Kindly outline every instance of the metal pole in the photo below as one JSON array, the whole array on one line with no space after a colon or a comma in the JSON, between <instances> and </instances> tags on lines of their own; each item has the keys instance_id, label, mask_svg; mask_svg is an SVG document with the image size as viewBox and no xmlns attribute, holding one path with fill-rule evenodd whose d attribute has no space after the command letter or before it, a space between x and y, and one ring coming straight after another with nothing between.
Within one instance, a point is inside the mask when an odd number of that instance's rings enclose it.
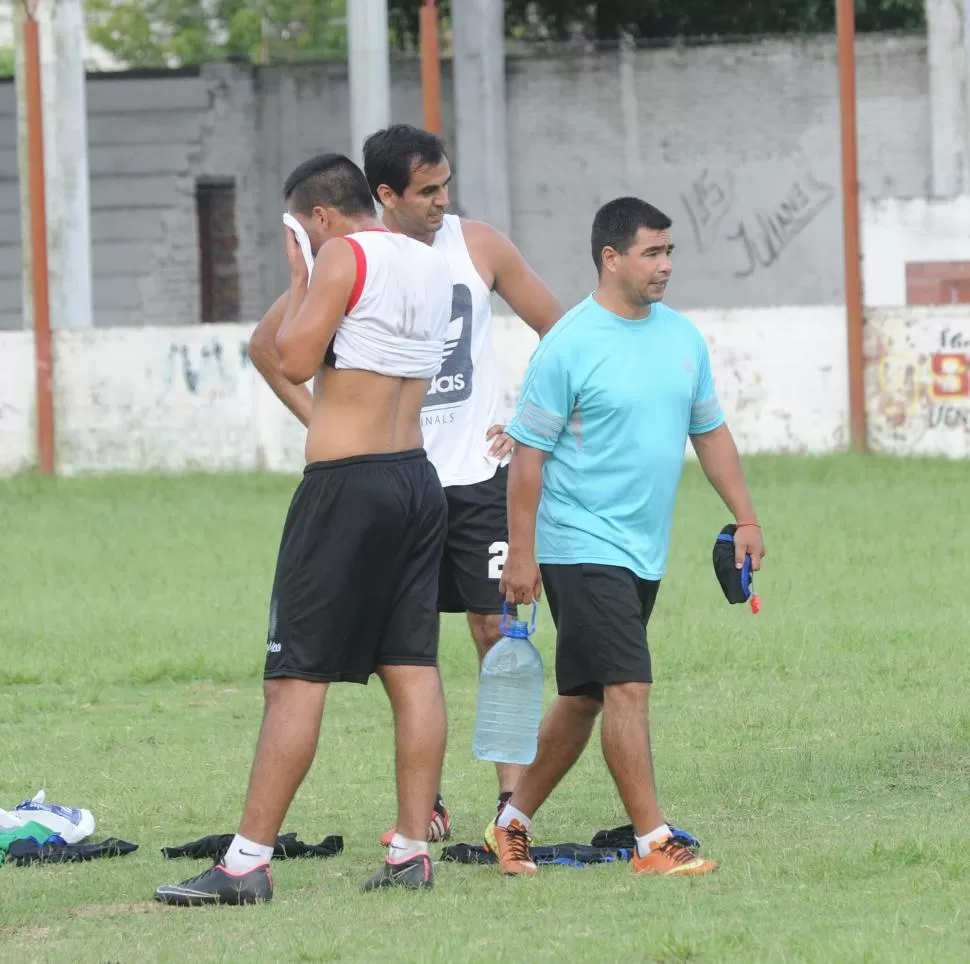
<instances>
[{"instance_id":1,"label":"metal pole","mask_svg":"<svg viewBox=\"0 0 970 964\"><path fill-rule=\"evenodd\" d=\"M438 14L435 0L424 0L420 13L420 37L421 71L423 98L423 121L425 129L439 135L442 133L441 110L441 73L439 43Z\"/></svg>"},{"instance_id":2,"label":"metal pole","mask_svg":"<svg viewBox=\"0 0 970 964\"><path fill-rule=\"evenodd\" d=\"M361 165L363 142L369 134L388 125L390 121L390 92L387 0L353 0L347 4L348 52L352 157Z\"/></svg>"},{"instance_id":3,"label":"metal pole","mask_svg":"<svg viewBox=\"0 0 970 964\"><path fill-rule=\"evenodd\" d=\"M849 395L850 443L853 451L868 452L863 365L863 300L861 266L855 72L855 21L853 0L836 0L837 45L840 95L845 293L846 301Z\"/></svg>"},{"instance_id":4,"label":"metal pole","mask_svg":"<svg viewBox=\"0 0 970 964\"><path fill-rule=\"evenodd\" d=\"M38 468L42 475L54 474L54 412L52 386L52 347L50 319L44 165L44 147L39 29L34 5L27 8L23 24L23 37L28 134L30 206L36 385L36 415Z\"/></svg>"}]
</instances>

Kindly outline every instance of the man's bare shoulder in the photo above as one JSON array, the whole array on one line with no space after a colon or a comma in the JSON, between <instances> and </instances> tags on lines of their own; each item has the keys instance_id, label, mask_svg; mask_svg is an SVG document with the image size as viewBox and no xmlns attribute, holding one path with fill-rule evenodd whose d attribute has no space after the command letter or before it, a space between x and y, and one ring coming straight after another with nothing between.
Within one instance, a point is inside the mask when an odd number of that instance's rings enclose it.
<instances>
[{"instance_id":1,"label":"man's bare shoulder","mask_svg":"<svg viewBox=\"0 0 970 964\"><path fill-rule=\"evenodd\" d=\"M486 222L461 218L460 223L466 246L476 266L483 277L490 277L489 287L494 286L495 278L502 273L519 264L523 260L517 248L505 234Z\"/></svg>"},{"instance_id":2,"label":"man's bare shoulder","mask_svg":"<svg viewBox=\"0 0 970 964\"><path fill-rule=\"evenodd\" d=\"M508 239L499 231L487 223L482 221L460 218L461 227L466 243L470 247L489 249L508 243Z\"/></svg>"}]
</instances>

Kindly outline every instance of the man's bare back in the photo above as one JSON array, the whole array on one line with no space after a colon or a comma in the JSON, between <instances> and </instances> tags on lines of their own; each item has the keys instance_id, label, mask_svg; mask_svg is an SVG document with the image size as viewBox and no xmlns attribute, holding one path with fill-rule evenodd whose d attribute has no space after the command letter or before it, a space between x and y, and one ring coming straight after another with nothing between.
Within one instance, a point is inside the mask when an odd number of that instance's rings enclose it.
<instances>
[{"instance_id":1,"label":"man's bare back","mask_svg":"<svg viewBox=\"0 0 970 964\"><path fill-rule=\"evenodd\" d=\"M306 443L306 459L308 463L345 458L356 455L388 453L421 448L423 444L420 415L430 380L407 378L395 378L359 370L338 370L322 366L314 380L313 401Z\"/></svg>"}]
</instances>

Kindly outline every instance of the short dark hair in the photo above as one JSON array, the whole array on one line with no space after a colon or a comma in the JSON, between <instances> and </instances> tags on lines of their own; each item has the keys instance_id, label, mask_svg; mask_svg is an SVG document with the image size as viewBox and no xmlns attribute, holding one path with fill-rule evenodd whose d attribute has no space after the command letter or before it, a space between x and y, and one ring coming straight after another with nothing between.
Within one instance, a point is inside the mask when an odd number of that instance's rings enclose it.
<instances>
[{"instance_id":1,"label":"short dark hair","mask_svg":"<svg viewBox=\"0 0 970 964\"><path fill-rule=\"evenodd\" d=\"M333 153L316 155L297 166L286 180L283 191L283 198L298 212L309 215L316 206L333 207L346 216L375 215L375 208L363 173L357 165L345 155Z\"/></svg>"},{"instance_id":2,"label":"short dark hair","mask_svg":"<svg viewBox=\"0 0 970 964\"><path fill-rule=\"evenodd\" d=\"M365 141L363 148L364 171L372 196L379 201L378 188L385 184L398 195L402 195L410 183L413 166L432 166L440 163L448 157L442 139L431 132L406 124L395 124L371 134Z\"/></svg>"},{"instance_id":3,"label":"short dark hair","mask_svg":"<svg viewBox=\"0 0 970 964\"><path fill-rule=\"evenodd\" d=\"M602 273L602 249L608 246L624 255L634 243L640 227L658 231L668 230L673 222L667 215L648 203L636 197L620 197L604 204L595 214L591 234L591 245L593 260L598 273Z\"/></svg>"}]
</instances>

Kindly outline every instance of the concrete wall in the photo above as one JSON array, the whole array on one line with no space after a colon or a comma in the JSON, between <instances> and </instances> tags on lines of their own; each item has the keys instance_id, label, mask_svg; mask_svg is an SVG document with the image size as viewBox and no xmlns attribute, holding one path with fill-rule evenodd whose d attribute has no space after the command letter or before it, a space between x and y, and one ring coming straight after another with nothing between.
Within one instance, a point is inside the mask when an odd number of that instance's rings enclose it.
<instances>
[{"instance_id":1,"label":"concrete wall","mask_svg":"<svg viewBox=\"0 0 970 964\"><path fill-rule=\"evenodd\" d=\"M351 155L348 88L346 67L341 64L262 68L255 72L258 107L254 132L248 145L239 145L240 150L254 149L254 165L258 177L261 218L259 228L260 257L258 261L265 304L259 314L288 286L289 276L284 254L281 218L283 207L281 192L285 179L294 167L311 155L325 151L336 151ZM391 108L393 121L422 124L422 96L418 64L400 61L391 66ZM446 139L453 143L454 113L449 72L446 68L442 79L443 93L442 118Z\"/></svg>"},{"instance_id":2,"label":"concrete wall","mask_svg":"<svg viewBox=\"0 0 970 964\"><path fill-rule=\"evenodd\" d=\"M190 324L199 321L199 259L196 228L195 189L197 179L209 176L236 178L239 259L245 265L259 264L260 211L252 161L248 149L256 106L251 70L223 63L206 69L204 76L193 70L160 76L93 75L87 86L94 317L98 326L141 324ZM20 327L21 268L15 96L12 83L0 83L0 328ZM241 309L249 318L261 313L263 296L258 272L248 271L242 278Z\"/></svg>"},{"instance_id":3,"label":"concrete wall","mask_svg":"<svg viewBox=\"0 0 970 964\"><path fill-rule=\"evenodd\" d=\"M195 187L201 178L235 178L241 317L258 318L287 282L280 221L282 184L290 170L310 154L324 150L350 151L346 69L341 64L258 69L236 64L217 64L166 75L110 74L90 75L88 89L95 325L194 324L200 319L199 264ZM0 328L20 328L20 266L15 97L12 82L0 82ZM417 64L404 63L392 72L394 117L421 123L421 92ZM447 74L443 114L449 135L454 127Z\"/></svg>"},{"instance_id":4,"label":"concrete wall","mask_svg":"<svg viewBox=\"0 0 970 964\"><path fill-rule=\"evenodd\" d=\"M202 469L216 471L263 469L296 473L302 467L304 430L269 390L247 360L246 345L251 325L157 327L57 332L54 371L58 471L62 473ZM844 310L837 306L812 307L693 312L692 317L708 339L716 387L742 452L833 452L846 445L847 377ZM900 455L922 454L970 459L970 307L887 309L872 313L867 323L866 380L870 440L877 451ZM27 469L35 462L32 343L28 332L0 333L0 475ZM516 317L496 318L495 347L503 361L502 384L505 414L511 413L536 337Z\"/></svg>"},{"instance_id":5,"label":"concrete wall","mask_svg":"<svg viewBox=\"0 0 970 964\"><path fill-rule=\"evenodd\" d=\"M962 195L954 198L936 199L900 199L890 198L868 202L862 209L863 265L863 279L866 303L880 306L899 306L907 304L907 263L970 263L970 196Z\"/></svg>"},{"instance_id":6,"label":"concrete wall","mask_svg":"<svg viewBox=\"0 0 970 964\"><path fill-rule=\"evenodd\" d=\"M588 229L595 206L620 194L633 193L651 200L675 220L675 301L689 307L725 307L785 304L834 304L843 298L839 120L834 40L823 38L748 45L641 51L578 58L510 61L509 102L513 234L535 267L570 302L586 294L592 282ZM926 195L930 176L930 126L925 39L860 37L857 48L860 185L865 196Z\"/></svg>"},{"instance_id":7,"label":"concrete wall","mask_svg":"<svg viewBox=\"0 0 970 964\"><path fill-rule=\"evenodd\" d=\"M673 299L686 308L838 303L842 296L837 76L832 37L728 46L510 58L508 62L509 179L512 202L512 238L566 303L583 297L595 281L587 243L592 214L600 203L623 192L644 195L674 217L677 248ZM95 324L192 324L200 316L194 194L197 177L235 176L243 318L256 319L287 281L279 225L281 184L292 167L315 150L350 150L346 71L342 65L309 65L260 69L224 64L204 67L200 73L141 79L127 74L89 78ZM926 38L866 36L858 39L859 144L863 192L869 197L926 195L932 172ZM0 82L0 327L20 327L19 235L13 86ZM421 123L419 65L404 61L392 67L392 114L395 120ZM443 77L445 134L454 143L454 110L450 72Z\"/></svg>"}]
</instances>

